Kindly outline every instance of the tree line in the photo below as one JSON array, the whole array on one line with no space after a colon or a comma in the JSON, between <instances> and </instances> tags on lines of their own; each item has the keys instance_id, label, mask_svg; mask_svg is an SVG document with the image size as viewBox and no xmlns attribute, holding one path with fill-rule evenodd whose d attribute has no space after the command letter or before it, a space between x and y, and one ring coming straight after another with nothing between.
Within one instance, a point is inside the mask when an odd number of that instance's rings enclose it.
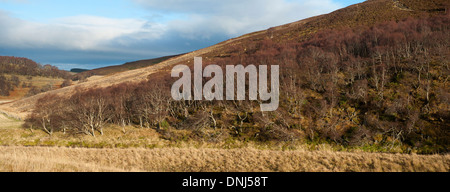
<instances>
[{"instance_id":1,"label":"tree line","mask_svg":"<svg viewBox=\"0 0 450 192\"><path fill-rule=\"evenodd\" d=\"M0 74L4 73L5 74L12 74L28 76L40 76L47 77L62 78L67 79L71 76L69 72L63 70L59 70L57 67L49 65L43 65L39 64L34 61L27 58L8 56L0 56Z\"/></svg>"},{"instance_id":2,"label":"tree line","mask_svg":"<svg viewBox=\"0 0 450 192\"><path fill-rule=\"evenodd\" d=\"M3 96L8 96L10 95L10 91L13 91L15 87L18 87L20 83L20 81L18 77L13 75L13 76L10 77L12 78L8 78L1 74L0 75L0 95Z\"/></svg>"}]
</instances>

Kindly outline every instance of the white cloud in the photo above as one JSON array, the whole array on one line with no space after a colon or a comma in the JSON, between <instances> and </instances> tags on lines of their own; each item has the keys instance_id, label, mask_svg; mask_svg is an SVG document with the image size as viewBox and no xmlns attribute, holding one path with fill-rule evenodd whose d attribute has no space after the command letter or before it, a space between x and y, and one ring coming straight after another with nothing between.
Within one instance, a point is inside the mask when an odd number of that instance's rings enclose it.
<instances>
[{"instance_id":1,"label":"white cloud","mask_svg":"<svg viewBox=\"0 0 450 192\"><path fill-rule=\"evenodd\" d=\"M115 48L107 46L113 45L132 46L130 43L148 40L159 40L168 34L189 40L205 40L219 36L233 37L247 33L291 22L315 15L328 12L337 9L339 5L330 0L230 0L226 1L194 0L189 1L179 0L133 0L139 5L149 9L149 15L155 15L155 11L164 12L167 16L174 15L178 16L162 23L154 19L148 20L132 18L126 19L116 19L87 15L80 15L54 19L46 23L33 22L14 18L4 12L0 12L0 43L4 46L19 48L58 48L66 50L110 50Z\"/></svg>"},{"instance_id":2,"label":"white cloud","mask_svg":"<svg viewBox=\"0 0 450 192\"><path fill-rule=\"evenodd\" d=\"M157 0L133 0L151 11L160 10L170 13L182 14L186 17L168 22L168 29L176 31L186 38L197 39L207 39L215 34L224 34L231 37L279 25L284 24L320 14L328 13L341 7L336 3L331 0L230 0L225 1L195 0L188 1L180 0L167 0L163 1Z\"/></svg>"},{"instance_id":3,"label":"white cloud","mask_svg":"<svg viewBox=\"0 0 450 192\"><path fill-rule=\"evenodd\" d=\"M0 12L0 26L3 26L0 30L0 42L3 46L7 46L17 48L58 48L68 50L109 50L110 48L104 46L117 38L128 35L134 39L138 40L159 38L164 32L164 26L162 25L149 23L148 21L136 19L114 19L102 17L83 15L55 19L48 23L42 23L32 22L10 17L9 15ZM121 42L125 45L127 42Z\"/></svg>"}]
</instances>

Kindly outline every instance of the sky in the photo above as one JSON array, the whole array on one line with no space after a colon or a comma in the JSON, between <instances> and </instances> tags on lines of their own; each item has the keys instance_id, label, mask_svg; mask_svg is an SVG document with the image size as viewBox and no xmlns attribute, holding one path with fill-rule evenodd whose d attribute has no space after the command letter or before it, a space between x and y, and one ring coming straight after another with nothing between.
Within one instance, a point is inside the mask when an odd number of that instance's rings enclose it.
<instances>
[{"instance_id":1,"label":"sky","mask_svg":"<svg viewBox=\"0 0 450 192\"><path fill-rule=\"evenodd\" d=\"M92 69L106 66L123 64L127 62L189 52L213 45L234 37L326 13L354 4L362 2L364 0L227 0L221 1L213 0L65 0L0 0L0 56L12 56L29 58L41 64L50 64L65 70L76 68Z\"/></svg>"}]
</instances>

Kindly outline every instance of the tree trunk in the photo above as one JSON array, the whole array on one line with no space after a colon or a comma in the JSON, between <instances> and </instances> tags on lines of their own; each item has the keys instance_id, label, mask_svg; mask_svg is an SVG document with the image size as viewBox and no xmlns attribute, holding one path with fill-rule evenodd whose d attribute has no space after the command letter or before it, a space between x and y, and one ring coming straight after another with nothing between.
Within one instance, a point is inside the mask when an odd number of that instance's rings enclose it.
<instances>
[{"instance_id":1,"label":"tree trunk","mask_svg":"<svg viewBox=\"0 0 450 192\"><path fill-rule=\"evenodd\" d=\"M47 128L46 125L46 121L47 121L43 116L42 121L42 125L45 132L51 136L52 134L52 130Z\"/></svg>"},{"instance_id":2,"label":"tree trunk","mask_svg":"<svg viewBox=\"0 0 450 192\"><path fill-rule=\"evenodd\" d=\"M213 110L211 110L210 116L213 121L214 125L214 129L218 128L217 127L217 123L215 119L213 114Z\"/></svg>"}]
</instances>

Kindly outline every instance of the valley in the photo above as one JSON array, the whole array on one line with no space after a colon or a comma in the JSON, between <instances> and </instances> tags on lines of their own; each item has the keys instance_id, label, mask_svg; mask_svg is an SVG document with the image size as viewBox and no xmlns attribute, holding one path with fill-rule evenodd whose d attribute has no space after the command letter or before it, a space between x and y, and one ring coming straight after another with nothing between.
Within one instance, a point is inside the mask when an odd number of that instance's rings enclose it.
<instances>
[{"instance_id":1,"label":"valley","mask_svg":"<svg viewBox=\"0 0 450 192\"><path fill-rule=\"evenodd\" d=\"M0 56L0 171L24 172L73 172L131 172L379 172L450 172L450 90L448 85L450 42L450 22L449 3L444 0L370 0L329 13L247 34L189 53L127 63L123 65L70 73L48 65L41 65L29 59L10 56ZM267 69L267 65L277 69L266 78L272 77L270 91L257 80L257 69ZM277 105L272 110L263 110L264 103L270 101ZM222 75L232 69L231 78Z\"/></svg>"}]
</instances>

